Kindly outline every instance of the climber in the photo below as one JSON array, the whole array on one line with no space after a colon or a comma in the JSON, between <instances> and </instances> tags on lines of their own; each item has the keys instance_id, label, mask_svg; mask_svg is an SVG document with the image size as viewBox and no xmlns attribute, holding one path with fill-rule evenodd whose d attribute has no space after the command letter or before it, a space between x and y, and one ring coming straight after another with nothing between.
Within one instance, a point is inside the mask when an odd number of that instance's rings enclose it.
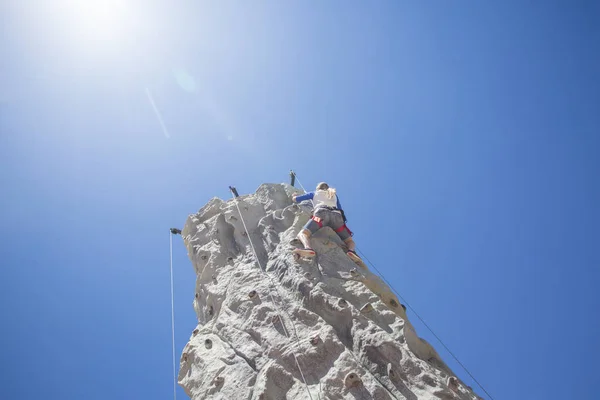
<instances>
[{"instance_id":1,"label":"climber","mask_svg":"<svg viewBox=\"0 0 600 400\"><path fill-rule=\"evenodd\" d=\"M348 249L347 254L353 261L358 262L362 261L355 251L355 243L352 237L352 233L345 224L346 218L335 189L329 187L328 183L322 182L317 185L316 190L317 191L298 196L295 192L292 197L293 202L300 202L306 200L312 200L313 204L313 214L310 219L298 235L298 239L302 242L304 248L295 251L303 257L312 257L316 254L310 245L310 236L315 233L324 226L329 226L334 230L346 245Z\"/></svg>"}]
</instances>

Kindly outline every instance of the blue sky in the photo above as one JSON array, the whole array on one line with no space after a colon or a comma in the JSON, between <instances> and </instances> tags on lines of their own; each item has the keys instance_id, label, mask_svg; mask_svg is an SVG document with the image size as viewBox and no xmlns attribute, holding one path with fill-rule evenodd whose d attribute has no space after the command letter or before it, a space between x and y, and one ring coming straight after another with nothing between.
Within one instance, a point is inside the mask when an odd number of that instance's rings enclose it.
<instances>
[{"instance_id":1,"label":"blue sky","mask_svg":"<svg viewBox=\"0 0 600 400\"><path fill-rule=\"evenodd\" d=\"M599 5L592 1L498 2L299 2L105 1L90 0L85 7L69 0L50 1L11 1L0 4L0 244L0 290L3 352L0 397L7 399L164 399L172 396L168 227L179 227L212 196L229 197L227 185L235 185L241 193L253 192L262 182L284 182L293 167L306 187L325 179L338 189L359 246L496 399L593 399L600 343L598 273L600 101ZM179 238L175 238L174 247L177 358L195 326L192 304L195 276ZM410 312L419 333L432 343L461 378L476 387ZM164 131L151 104L150 95L164 122Z\"/></svg>"}]
</instances>

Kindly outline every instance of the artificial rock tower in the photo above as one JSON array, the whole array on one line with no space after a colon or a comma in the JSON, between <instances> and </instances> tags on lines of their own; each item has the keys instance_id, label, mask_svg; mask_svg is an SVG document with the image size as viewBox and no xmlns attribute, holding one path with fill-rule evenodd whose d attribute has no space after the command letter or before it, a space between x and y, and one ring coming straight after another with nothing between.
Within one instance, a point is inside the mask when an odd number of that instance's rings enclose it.
<instances>
[{"instance_id":1,"label":"artificial rock tower","mask_svg":"<svg viewBox=\"0 0 600 400\"><path fill-rule=\"evenodd\" d=\"M297 189L285 184L264 184L253 194L226 201L214 198L187 220L182 235L197 276L194 304L198 323L181 355L178 382L192 399L263 400L416 399L471 400L480 399L471 389L458 380L431 346L417 336L401 303L379 277L352 262L340 247L342 243L332 229L324 228L313 237L312 244L318 255L313 261L295 260L290 251L293 247L290 243L310 217L311 203L292 204L291 195Z\"/></svg>"}]
</instances>

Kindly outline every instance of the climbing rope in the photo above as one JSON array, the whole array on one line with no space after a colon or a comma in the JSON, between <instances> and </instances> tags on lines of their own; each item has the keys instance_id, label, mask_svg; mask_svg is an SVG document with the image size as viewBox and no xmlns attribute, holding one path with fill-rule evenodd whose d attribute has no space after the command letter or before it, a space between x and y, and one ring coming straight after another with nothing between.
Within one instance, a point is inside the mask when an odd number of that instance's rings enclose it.
<instances>
[{"instance_id":1,"label":"climbing rope","mask_svg":"<svg viewBox=\"0 0 600 400\"><path fill-rule=\"evenodd\" d=\"M399 293L393 286L361 250L357 246L357 250L361 257L367 260L367 261L384 281L403 302L417 317L423 324L440 343L460 366L487 395L491 400L495 400L485 388L474 376L433 330L417 312ZM306 190L298 178L297 174L292 171L291 172L302 189L307 194Z\"/></svg>"},{"instance_id":2,"label":"climbing rope","mask_svg":"<svg viewBox=\"0 0 600 400\"><path fill-rule=\"evenodd\" d=\"M233 194L235 204L243 224L246 233L248 231L247 227L237 200L238 194L235 188L230 186L229 188ZM310 399L313 400L305 378L304 373L299 363L296 353L292 350L295 362L297 366ZM282 297L273 281L271 276L264 271L258 258L256 250L250 237L249 239L254 256L257 261L260 270L267 275L273 285L278 292L279 296ZM212 322L210 330L211 332L216 333L216 323L220 315L220 309L219 312L215 317ZM291 338L283 320L280 316L280 320L285 334L288 339ZM298 344L299 344L299 339L293 321L287 312L286 314L291 321ZM226 286L226 292L227 292L232 281L233 274L232 273ZM275 307L279 309L276 302L271 293L268 294ZM199 274L200 278L202 277L208 263L207 263ZM280 310L277 311L281 314Z\"/></svg>"},{"instance_id":3,"label":"climbing rope","mask_svg":"<svg viewBox=\"0 0 600 400\"><path fill-rule=\"evenodd\" d=\"M368 258L357 246L357 250L361 255L369 263L385 282L403 302L408 308L410 308L417 317L442 345L455 360L465 371L473 380L488 396L492 400L494 400L492 396L487 391L470 372L454 354L449 348L417 312L396 290L391 284Z\"/></svg>"},{"instance_id":4,"label":"climbing rope","mask_svg":"<svg viewBox=\"0 0 600 400\"><path fill-rule=\"evenodd\" d=\"M173 374L173 390L174 400L176 400L176 374L175 351L175 335L174 312L174 306L173 283L173 242L172 238L174 234L175 234L171 228L169 238L170 236L170 283L171 305L171 317L172 339L172 352Z\"/></svg>"},{"instance_id":5,"label":"climbing rope","mask_svg":"<svg viewBox=\"0 0 600 400\"><path fill-rule=\"evenodd\" d=\"M249 230L248 230L238 202L238 196L232 191L233 199L241 219L243 226L248 238L255 258L262 273L266 275L269 279L274 288L278 291L279 297L283 303L283 299L271 277L262 266L251 238ZM312 396L296 354L292 348L292 353L307 392L310 399L313 400ZM293 320L287 311L283 310L291 322L295 333L297 344L300 344ZM280 315L282 314L282 308L279 307L270 293L269 294L270 298ZM281 323L287 338L290 339L289 332L285 326L283 318L280 317Z\"/></svg>"}]
</instances>

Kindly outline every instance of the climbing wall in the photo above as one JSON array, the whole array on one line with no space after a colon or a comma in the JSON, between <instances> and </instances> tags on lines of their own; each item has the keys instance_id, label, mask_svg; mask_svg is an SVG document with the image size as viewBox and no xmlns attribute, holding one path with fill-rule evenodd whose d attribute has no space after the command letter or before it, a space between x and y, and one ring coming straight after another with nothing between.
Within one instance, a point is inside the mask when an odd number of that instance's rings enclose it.
<instances>
[{"instance_id":1,"label":"climbing wall","mask_svg":"<svg viewBox=\"0 0 600 400\"><path fill-rule=\"evenodd\" d=\"M291 194L299 190L284 184L264 184L253 194L226 201L215 198L187 220L182 235L197 276L194 303L198 323L181 355L178 382L192 399L253 399L260 400L305 399L410 399L481 399L454 375L431 346L417 335L406 315L405 308L380 278L348 258L337 235L329 228L322 229L313 238L312 245L318 255L314 260L294 260L291 243L310 216L311 203L292 204Z\"/></svg>"}]
</instances>

